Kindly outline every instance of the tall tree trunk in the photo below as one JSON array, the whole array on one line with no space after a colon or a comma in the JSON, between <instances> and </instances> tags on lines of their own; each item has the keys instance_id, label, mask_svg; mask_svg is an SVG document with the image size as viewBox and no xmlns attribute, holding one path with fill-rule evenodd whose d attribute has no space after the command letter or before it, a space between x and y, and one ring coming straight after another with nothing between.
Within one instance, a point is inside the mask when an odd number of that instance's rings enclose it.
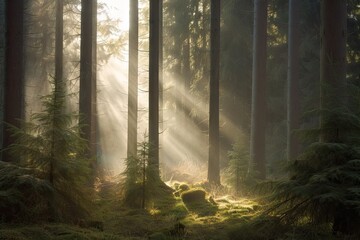
<instances>
[{"instance_id":1,"label":"tall tree trunk","mask_svg":"<svg viewBox=\"0 0 360 240\"><path fill-rule=\"evenodd\" d=\"M159 39L160 35L160 14L161 8L160 0L150 0L150 27L149 50L149 146L150 144L149 163L155 168L152 168L159 173L159 63L160 43Z\"/></svg>"},{"instance_id":2,"label":"tall tree trunk","mask_svg":"<svg viewBox=\"0 0 360 240\"><path fill-rule=\"evenodd\" d=\"M164 153L163 148L160 147L162 144L163 140L164 122L164 89L163 68L163 28L164 30L163 23L163 1L160 1L160 14L159 19L160 23L159 24L160 29L159 32L159 126L160 132L159 147L159 161L162 160Z\"/></svg>"},{"instance_id":3,"label":"tall tree trunk","mask_svg":"<svg viewBox=\"0 0 360 240\"><path fill-rule=\"evenodd\" d=\"M63 0L56 0L56 13L55 46L55 77L54 106L57 106L58 102L61 101L61 96L64 92L63 66L63 5ZM51 155L49 167L49 180L50 184L54 186L55 175L54 175L56 163L55 153L59 151L56 149L58 144L58 140L53 133L51 141ZM48 205L50 211L49 216L51 220L57 219L58 215L57 217L55 206L55 195L50 195ZM55 111L53 117L52 121L53 127L52 125L53 130L54 132L57 121L58 116L55 115L58 114L65 109L57 109L61 111Z\"/></svg>"},{"instance_id":4,"label":"tall tree trunk","mask_svg":"<svg viewBox=\"0 0 360 240\"><path fill-rule=\"evenodd\" d=\"M220 0L211 0L211 35L210 39L211 43L210 46L211 50L210 55L211 53L210 59L211 63L210 68L210 93L209 126L209 149L208 172L208 182L216 184L220 184L220 172L219 149L219 81L220 75L219 71L220 63Z\"/></svg>"},{"instance_id":5,"label":"tall tree trunk","mask_svg":"<svg viewBox=\"0 0 360 240\"><path fill-rule=\"evenodd\" d=\"M347 5L345 0L321 0L321 30L320 34L321 38L320 67L320 79L321 83L320 94L321 99L320 106L321 110L320 121L320 127L322 130L320 137L320 141L325 142L341 142L341 134L334 123L333 114L335 115L346 106L346 46L347 24ZM339 206L335 214L332 227L334 233L342 232L345 235L351 235L358 232L358 223L359 215L356 211L352 211L344 206Z\"/></svg>"},{"instance_id":6,"label":"tall tree trunk","mask_svg":"<svg viewBox=\"0 0 360 240\"><path fill-rule=\"evenodd\" d=\"M329 120L323 110L333 110L337 111L341 108L345 106L346 98L346 32L347 16L346 1L342 0L321 0L321 16L322 20L321 31L321 51L320 60L321 104L320 102L322 113L320 123L322 129L331 129L322 132L320 140L326 142L337 142L339 139L339 134L335 126L329 126Z\"/></svg>"},{"instance_id":7,"label":"tall tree trunk","mask_svg":"<svg viewBox=\"0 0 360 240\"><path fill-rule=\"evenodd\" d=\"M56 23L55 44L55 92L59 91L58 90L62 91L64 89L60 89L62 88L64 83L63 74L63 12L64 4L63 0L57 0L56 3Z\"/></svg>"},{"instance_id":8,"label":"tall tree trunk","mask_svg":"<svg viewBox=\"0 0 360 240\"><path fill-rule=\"evenodd\" d=\"M5 69L6 59L5 61L6 53L5 55L6 47L6 2L5 0L1 0L0 3L0 149L4 148L3 147L4 129L3 125L4 117L4 99L5 79ZM2 159L2 154L0 154L0 162Z\"/></svg>"},{"instance_id":9,"label":"tall tree trunk","mask_svg":"<svg viewBox=\"0 0 360 240\"><path fill-rule=\"evenodd\" d=\"M63 5L63 0L58 0L56 3L56 13L55 46L55 78L54 105L57 105L61 98L64 91L63 70ZM53 186L54 180L54 167L55 163L54 154L56 150L56 144L57 140L53 134L52 138L51 151L52 155L50 160L49 175L49 181ZM55 128L56 121L57 117L55 112L52 120L53 128Z\"/></svg>"},{"instance_id":10,"label":"tall tree trunk","mask_svg":"<svg viewBox=\"0 0 360 240\"><path fill-rule=\"evenodd\" d=\"M130 9L130 13L129 15L130 19L129 34L129 68L128 75L129 73L128 82L128 127L127 156L128 158L132 156L135 157L137 154L137 130L138 108L138 31L138 0L129 0Z\"/></svg>"},{"instance_id":11,"label":"tall tree trunk","mask_svg":"<svg viewBox=\"0 0 360 240\"><path fill-rule=\"evenodd\" d=\"M267 0L254 0L254 23L253 46L253 56L252 91L252 101L251 124L250 155L249 172L256 176L258 179L266 179L265 141L266 121L266 70L267 52L266 54L267 46Z\"/></svg>"},{"instance_id":12,"label":"tall tree trunk","mask_svg":"<svg viewBox=\"0 0 360 240\"><path fill-rule=\"evenodd\" d=\"M23 63L24 55L24 38L23 34L24 26L24 8L25 0L19 0L17 1L7 1L7 16L6 20L7 24L7 30L6 35L7 39L6 46L7 44L6 57L6 74L4 96L5 96L4 101L5 106L4 109L4 122L15 126L20 127L19 119L24 119L24 62ZM14 142L10 132L6 130L4 132L4 147L7 147ZM10 161L9 155L5 154L4 153L3 160Z\"/></svg>"},{"instance_id":13,"label":"tall tree trunk","mask_svg":"<svg viewBox=\"0 0 360 240\"><path fill-rule=\"evenodd\" d=\"M81 12L81 37L80 60L80 97L79 101L80 123L81 124L83 137L88 141L88 149L89 147L88 155L92 157L96 157L96 28L97 0L82 0L81 5L82 5Z\"/></svg>"},{"instance_id":14,"label":"tall tree trunk","mask_svg":"<svg viewBox=\"0 0 360 240\"><path fill-rule=\"evenodd\" d=\"M299 142L295 134L294 135L294 130L299 129L300 106L299 93L299 46L300 42L299 19L299 6L300 0L289 0L289 14L288 37L288 71L287 76L288 86L287 92L288 96L287 101L287 118L288 122L287 127L287 159L289 162L295 160L298 154L299 150Z\"/></svg>"}]
</instances>

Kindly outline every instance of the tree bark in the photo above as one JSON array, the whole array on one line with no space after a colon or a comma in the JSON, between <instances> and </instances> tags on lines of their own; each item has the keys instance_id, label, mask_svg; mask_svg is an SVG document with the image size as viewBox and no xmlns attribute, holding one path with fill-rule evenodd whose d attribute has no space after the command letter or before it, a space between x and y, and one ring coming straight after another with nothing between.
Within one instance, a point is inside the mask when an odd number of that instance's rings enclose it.
<instances>
[{"instance_id":1,"label":"tree bark","mask_svg":"<svg viewBox=\"0 0 360 240\"><path fill-rule=\"evenodd\" d=\"M160 24L159 22L160 27L159 34L159 126L160 132L159 141L159 161L161 161L164 155L163 147L162 149L160 146L162 145L163 141L163 134L162 134L164 130L164 89L163 68L163 28L164 30L163 23L163 1L160 1L160 14L159 18Z\"/></svg>"},{"instance_id":2,"label":"tree bark","mask_svg":"<svg viewBox=\"0 0 360 240\"><path fill-rule=\"evenodd\" d=\"M253 46L253 62L252 85L252 99L251 122L250 158L249 171L251 173L257 178L262 179L266 178L265 142L266 120L266 113L267 109L266 104L266 82L267 40L267 0L254 0L254 23Z\"/></svg>"},{"instance_id":3,"label":"tree bark","mask_svg":"<svg viewBox=\"0 0 360 240\"><path fill-rule=\"evenodd\" d=\"M82 130L82 135L88 142L88 153L89 157L96 157L96 18L97 0L82 0L81 17L81 37L80 60L80 97L79 102L80 122Z\"/></svg>"},{"instance_id":4,"label":"tree bark","mask_svg":"<svg viewBox=\"0 0 360 240\"><path fill-rule=\"evenodd\" d=\"M149 145L150 149L149 158L149 164L153 165L155 171L159 172L159 63L160 43L159 39L160 35L160 0L150 0L150 26L149 49Z\"/></svg>"},{"instance_id":5,"label":"tree bark","mask_svg":"<svg viewBox=\"0 0 360 240\"><path fill-rule=\"evenodd\" d=\"M64 4L63 0L57 0L56 3L56 21L55 52L55 91L56 93L59 89L59 88L63 87L64 80L63 77L63 10Z\"/></svg>"},{"instance_id":6,"label":"tree bark","mask_svg":"<svg viewBox=\"0 0 360 240\"><path fill-rule=\"evenodd\" d=\"M0 1L0 146L1 150L3 148L4 128L4 123L3 125L4 117L4 100L5 78L5 69L6 59L5 61L6 53L5 55L6 47L6 2L7 1L4 0ZM2 154L0 154L0 162L2 159Z\"/></svg>"},{"instance_id":7,"label":"tree bark","mask_svg":"<svg viewBox=\"0 0 360 240\"><path fill-rule=\"evenodd\" d=\"M321 34L320 73L321 86L320 93L321 98L320 107L322 111L320 122L320 127L324 130L321 135L320 140L324 142L335 142L339 140L339 134L335 126L329 126L329 120L325 113L324 115L324 110L336 111L344 107L346 102L346 45L347 17L346 0L321 0L321 16L322 22L320 36Z\"/></svg>"},{"instance_id":8,"label":"tree bark","mask_svg":"<svg viewBox=\"0 0 360 240\"><path fill-rule=\"evenodd\" d=\"M299 121L300 116L299 83L299 49L300 41L299 18L299 8L300 0L289 0L289 14L288 37L288 66L287 79L288 83L287 90L288 97L287 102L287 118L288 122L287 127L287 160L290 162L296 159L299 152L299 143L298 139L294 133L294 130L299 129L300 126Z\"/></svg>"},{"instance_id":9,"label":"tree bark","mask_svg":"<svg viewBox=\"0 0 360 240\"><path fill-rule=\"evenodd\" d=\"M6 20L7 24L6 40L6 74L4 96L4 122L20 128L20 120L24 118L24 81L23 83L24 75L24 35L23 37L24 29L24 0L20 0L16 1L7 1L7 16ZM5 148L12 144L14 139L11 136L11 132L5 129L4 134L4 140L3 144ZM10 157L6 154L3 155L3 160L10 161Z\"/></svg>"},{"instance_id":10,"label":"tree bark","mask_svg":"<svg viewBox=\"0 0 360 240\"><path fill-rule=\"evenodd\" d=\"M209 149L208 172L208 181L211 183L220 185L220 172L219 149L219 84L220 74L219 70L220 66L220 13L221 9L220 4L220 0L211 0L211 33L210 42L211 40L210 49L211 47L210 54L211 54L210 59L210 93L209 126Z\"/></svg>"},{"instance_id":11,"label":"tree bark","mask_svg":"<svg viewBox=\"0 0 360 240\"><path fill-rule=\"evenodd\" d=\"M127 157L136 157L137 153L137 130L138 108L138 31L138 0L129 0L130 11L129 18L130 16L129 37L129 68L128 75L129 73L128 82L128 126Z\"/></svg>"}]
</instances>

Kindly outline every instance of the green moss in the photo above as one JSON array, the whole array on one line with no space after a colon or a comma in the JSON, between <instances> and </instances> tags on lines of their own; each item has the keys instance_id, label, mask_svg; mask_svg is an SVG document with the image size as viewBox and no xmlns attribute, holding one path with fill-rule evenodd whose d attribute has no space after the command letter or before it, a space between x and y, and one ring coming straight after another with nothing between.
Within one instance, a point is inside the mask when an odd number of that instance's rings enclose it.
<instances>
[{"instance_id":1,"label":"green moss","mask_svg":"<svg viewBox=\"0 0 360 240\"><path fill-rule=\"evenodd\" d=\"M42 226L38 225L19 227L12 226L5 229L0 229L0 240L76 240L116 240L133 239L131 238L126 238L121 236L117 236L112 234L100 232L96 230L86 229L81 228L74 226L62 224L48 224Z\"/></svg>"},{"instance_id":2,"label":"green moss","mask_svg":"<svg viewBox=\"0 0 360 240\"><path fill-rule=\"evenodd\" d=\"M186 208L183 203L184 202L178 202L168 211L163 213L166 215L172 215L179 219L185 218L188 213L187 209Z\"/></svg>"},{"instance_id":3,"label":"green moss","mask_svg":"<svg viewBox=\"0 0 360 240\"><path fill-rule=\"evenodd\" d=\"M192 189L185 191L181 194L181 198L185 204L187 204L197 202L201 202L205 201L205 197L206 193L205 190L199 188L196 188Z\"/></svg>"},{"instance_id":4,"label":"green moss","mask_svg":"<svg viewBox=\"0 0 360 240\"><path fill-rule=\"evenodd\" d=\"M214 215L217 211L217 206L212 204L205 199L206 193L203 189L198 188L194 188L187 191L185 191L181 194L181 198L185 205L188 210L197 214L200 216L207 216Z\"/></svg>"},{"instance_id":5,"label":"green moss","mask_svg":"<svg viewBox=\"0 0 360 240\"><path fill-rule=\"evenodd\" d=\"M185 191L186 191L190 189L189 185L185 183L181 183L183 184L180 184L178 188L180 189L178 190Z\"/></svg>"},{"instance_id":6,"label":"green moss","mask_svg":"<svg viewBox=\"0 0 360 240\"><path fill-rule=\"evenodd\" d=\"M149 236L149 240L165 240L169 239L169 237L163 233L161 232L157 232L155 233L154 233Z\"/></svg>"},{"instance_id":7,"label":"green moss","mask_svg":"<svg viewBox=\"0 0 360 240\"><path fill-rule=\"evenodd\" d=\"M29 239L25 237L21 232L14 230L0 229L0 240L26 240Z\"/></svg>"}]
</instances>

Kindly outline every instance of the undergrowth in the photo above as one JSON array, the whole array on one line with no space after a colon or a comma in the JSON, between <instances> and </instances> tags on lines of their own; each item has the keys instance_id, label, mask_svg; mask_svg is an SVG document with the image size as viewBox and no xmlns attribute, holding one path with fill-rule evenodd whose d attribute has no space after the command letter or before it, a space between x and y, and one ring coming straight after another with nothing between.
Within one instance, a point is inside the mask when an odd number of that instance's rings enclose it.
<instances>
[{"instance_id":1,"label":"undergrowth","mask_svg":"<svg viewBox=\"0 0 360 240\"><path fill-rule=\"evenodd\" d=\"M209 214L198 214L199 209L189 208L179 196L172 199L165 198L155 207L144 209L131 209L123 205L119 198L112 199L108 198L101 199L97 202L98 212L94 214L103 221L104 227L103 232L90 226L82 227L78 225L53 224L31 225L26 226L0 225L0 239L27 240L55 239L59 240L80 239L97 239L101 240L110 239L156 239L176 240L185 239L209 240L258 239L311 239L345 239L338 236L333 236L329 225L316 226L307 224L294 225L282 223L278 217L270 217L261 215L263 207L257 201L244 198L239 199L231 196L223 196L214 199L214 203L210 203L208 196L212 194L206 193L205 201L217 210Z\"/></svg>"}]
</instances>

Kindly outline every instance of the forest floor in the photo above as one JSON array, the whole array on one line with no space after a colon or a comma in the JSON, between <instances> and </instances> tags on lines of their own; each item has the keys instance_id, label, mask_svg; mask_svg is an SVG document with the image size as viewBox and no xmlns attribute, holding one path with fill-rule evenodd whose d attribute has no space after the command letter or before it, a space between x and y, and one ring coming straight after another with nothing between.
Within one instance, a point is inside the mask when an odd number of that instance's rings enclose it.
<instances>
[{"instance_id":1,"label":"forest floor","mask_svg":"<svg viewBox=\"0 0 360 240\"><path fill-rule=\"evenodd\" d=\"M72 225L55 223L12 225L0 225L0 240L111 240L126 239L143 240L147 239L154 240L179 240L183 239L206 240L224 240L247 239L251 240L274 239L292 240L299 239L313 240L322 239L352 239L341 237L334 237L331 233L329 226L316 226L306 225L293 227L282 224L276 217L260 217L263 207L257 201L245 198L236 199L230 196L224 196L185 204L180 197L160 198L156 200L156 205L145 210L139 209L131 209L124 207L122 203L114 198L114 194L108 192L99 198L96 204L97 208L95 216L96 221L88 221Z\"/></svg>"}]
</instances>

